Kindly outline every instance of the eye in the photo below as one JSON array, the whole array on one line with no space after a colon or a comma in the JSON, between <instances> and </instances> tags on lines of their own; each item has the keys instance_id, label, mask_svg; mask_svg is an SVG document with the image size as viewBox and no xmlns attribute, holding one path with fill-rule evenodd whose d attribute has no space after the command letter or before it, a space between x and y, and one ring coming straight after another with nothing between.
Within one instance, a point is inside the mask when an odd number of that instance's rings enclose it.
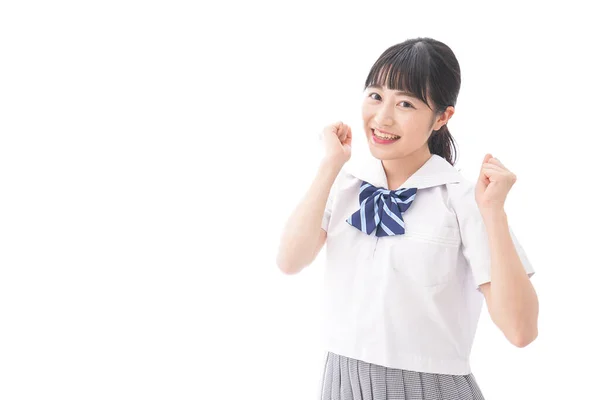
<instances>
[{"instance_id":1,"label":"eye","mask_svg":"<svg viewBox=\"0 0 600 400\"><path fill-rule=\"evenodd\" d=\"M378 100L374 98L371 96L374 95L380 98L379 94L374 92L372 93L371 93L367 96L374 100Z\"/></svg>"},{"instance_id":2,"label":"eye","mask_svg":"<svg viewBox=\"0 0 600 400\"><path fill-rule=\"evenodd\" d=\"M369 99L370 98L377 101L381 99L380 95L377 93L373 92L368 95ZM405 103L408 106L403 106L400 108L414 108L414 106L410 103L405 101L401 101L399 104ZM377 97L372 97L375 96Z\"/></svg>"}]
</instances>

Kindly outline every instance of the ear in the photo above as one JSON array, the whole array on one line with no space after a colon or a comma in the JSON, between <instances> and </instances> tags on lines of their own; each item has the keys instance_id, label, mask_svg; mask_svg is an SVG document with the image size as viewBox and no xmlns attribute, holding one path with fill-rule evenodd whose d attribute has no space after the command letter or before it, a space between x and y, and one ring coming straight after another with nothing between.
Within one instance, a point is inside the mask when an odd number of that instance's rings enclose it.
<instances>
[{"instance_id":1,"label":"ear","mask_svg":"<svg viewBox=\"0 0 600 400\"><path fill-rule=\"evenodd\" d=\"M454 113L455 109L453 106L448 106L444 112L438 117L437 118L433 128L436 131L440 129L443 125L447 124L450 119Z\"/></svg>"}]
</instances>

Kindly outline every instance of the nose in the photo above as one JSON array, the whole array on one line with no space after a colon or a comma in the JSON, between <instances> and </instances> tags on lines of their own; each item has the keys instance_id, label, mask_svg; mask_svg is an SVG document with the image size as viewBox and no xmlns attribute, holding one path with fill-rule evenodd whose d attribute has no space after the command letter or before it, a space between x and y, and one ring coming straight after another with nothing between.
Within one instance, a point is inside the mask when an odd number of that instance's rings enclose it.
<instances>
[{"instance_id":1,"label":"nose","mask_svg":"<svg viewBox=\"0 0 600 400\"><path fill-rule=\"evenodd\" d=\"M390 126L392 125L394 121L392 115L392 113L387 106L383 105L382 105L376 113L375 118L374 118L377 125L382 126Z\"/></svg>"}]
</instances>

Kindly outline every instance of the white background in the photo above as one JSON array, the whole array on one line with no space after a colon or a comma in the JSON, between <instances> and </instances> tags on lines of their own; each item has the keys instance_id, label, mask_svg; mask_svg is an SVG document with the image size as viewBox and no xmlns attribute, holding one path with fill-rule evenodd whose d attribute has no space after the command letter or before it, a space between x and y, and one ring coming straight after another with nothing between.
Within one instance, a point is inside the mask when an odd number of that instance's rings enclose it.
<instances>
[{"instance_id":1,"label":"white background","mask_svg":"<svg viewBox=\"0 0 600 400\"><path fill-rule=\"evenodd\" d=\"M488 6L450 2L272 3L256 2L206 3L166 1L43 2L5 1L0 8L0 399L318 399L324 356L319 334L322 256L298 275L286 276L277 269L275 259L281 228L312 180L322 152L317 136L325 125L341 120L351 125L355 134L354 153L367 151L361 123L362 85L373 62L388 47L411 37L432 37L451 46L460 63L463 81L454 117L448 125L459 146L458 166L467 178L475 179L486 151L498 157L519 177L505 204L509 221L537 271L532 279L540 300L539 338L525 349L514 348L491 322L484 306L472 354L472 370L487 399L599 398L598 257L598 100L597 21L587 2L500 2Z\"/></svg>"}]
</instances>

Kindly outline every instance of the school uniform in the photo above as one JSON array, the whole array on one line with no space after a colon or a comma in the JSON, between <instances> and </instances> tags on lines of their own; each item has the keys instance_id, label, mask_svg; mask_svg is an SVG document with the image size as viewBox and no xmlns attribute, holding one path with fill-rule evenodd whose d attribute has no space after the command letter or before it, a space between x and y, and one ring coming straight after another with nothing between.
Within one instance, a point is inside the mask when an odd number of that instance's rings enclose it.
<instances>
[{"instance_id":1,"label":"school uniform","mask_svg":"<svg viewBox=\"0 0 600 400\"><path fill-rule=\"evenodd\" d=\"M327 231L322 322L324 346L326 350L321 390L321 400L396 399L484 399L470 368L469 357L484 298L478 286L491 280L491 263L487 232L475 199L475 184L465 179L459 171L441 156L433 156L401 186L390 191L381 161L371 156L356 163L354 157L345 165L337 177L330 193L321 227ZM404 211L383 221L380 216L369 222L358 201L365 188L382 193L381 199L403 192L394 202L379 202L380 207L399 205ZM510 233L525 270L531 278L535 271L510 227ZM390 226L397 223L396 233L390 232Z\"/></svg>"}]
</instances>

